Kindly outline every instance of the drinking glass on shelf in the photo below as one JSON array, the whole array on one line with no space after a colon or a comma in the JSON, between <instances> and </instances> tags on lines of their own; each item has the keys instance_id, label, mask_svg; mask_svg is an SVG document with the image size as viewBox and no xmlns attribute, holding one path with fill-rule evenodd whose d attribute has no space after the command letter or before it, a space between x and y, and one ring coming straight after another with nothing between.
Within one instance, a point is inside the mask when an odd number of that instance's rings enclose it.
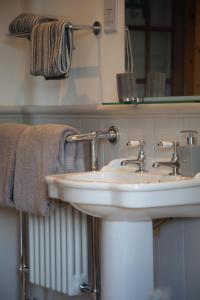
<instances>
[{"instance_id":1,"label":"drinking glass on shelf","mask_svg":"<svg viewBox=\"0 0 200 300\"><path fill-rule=\"evenodd\" d=\"M164 96L165 94L165 93L166 73L160 72L150 72L147 74L146 91L146 97L151 97Z\"/></svg>"},{"instance_id":2,"label":"drinking glass on shelf","mask_svg":"<svg viewBox=\"0 0 200 300\"><path fill-rule=\"evenodd\" d=\"M116 74L117 81L117 85L118 95L119 102L129 102L134 101L134 100L137 96L136 80L136 76L135 72L125 72L127 73L122 73Z\"/></svg>"}]
</instances>

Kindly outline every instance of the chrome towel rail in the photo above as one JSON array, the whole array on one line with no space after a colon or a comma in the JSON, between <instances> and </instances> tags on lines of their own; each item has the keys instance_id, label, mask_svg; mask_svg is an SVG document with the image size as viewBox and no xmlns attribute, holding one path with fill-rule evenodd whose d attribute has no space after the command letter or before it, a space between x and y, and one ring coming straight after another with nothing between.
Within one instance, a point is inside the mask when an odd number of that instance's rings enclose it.
<instances>
[{"instance_id":1,"label":"chrome towel rail","mask_svg":"<svg viewBox=\"0 0 200 300\"><path fill-rule=\"evenodd\" d=\"M96 131L80 134L69 135L66 139L67 142L82 141L91 141L95 138L98 140L102 139L106 139L110 142L113 143L117 142L117 141L119 137L119 133L118 129L114 126L110 126L107 131Z\"/></svg>"},{"instance_id":2,"label":"chrome towel rail","mask_svg":"<svg viewBox=\"0 0 200 300\"><path fill-rule=\"evenodd\" d=\"M92 30L95 35L98 35L101 31L101 23L98 21L96 21L92 24L94 25L69 25L69 29L74 30L72 31L83 30ZM13 34L9 33L8 36L13 37L25 37L30 38L31 34L31 32L26 32L22 33L17 33Z\"/></svg>"},{"instance_id":3,"label":"chrome towel rail","mask_svg":"<svg viewBox=\"0 0 200 300\"><path fill-rule=\"evenodd\" d=\"M113 126L112 126L106 131L95 131L87 133L70 135L66 138L66 142L86 141L92 142L91 143L91 169L92 171L96 171L98 169L97 154L97 145L99 140L107 140L111 143L115 143L118 141L119 137L119 131L117 127Z\"/></svg>"}]
</instances>

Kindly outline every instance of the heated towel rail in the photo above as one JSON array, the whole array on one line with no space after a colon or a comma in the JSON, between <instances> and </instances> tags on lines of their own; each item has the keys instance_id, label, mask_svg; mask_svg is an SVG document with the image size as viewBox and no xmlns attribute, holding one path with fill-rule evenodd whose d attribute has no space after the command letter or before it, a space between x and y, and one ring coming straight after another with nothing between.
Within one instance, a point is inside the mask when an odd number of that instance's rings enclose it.
<instances>
[{"instance_id":1,"label":"heated towel rail","mask_svg":"<svg viewBox=\"0 0 200 300\"><path fill-rule=\"evenodd\" d=\"M55 291L72 296L81 294L80 287L81 283L88 282L88 272L87 225L87 216L68 205L63 205L55 208L55 209L52 215L48 217L40 217L29 214L29 254L30 276L30 282Z\"/></svg>"},{"instance_id":2,"label":"heated towel rail","mask_svg":"<svg viewBox=\"0 0 200 300\"><path fill-rule=\"evenodd\" d=\"M29 227L29 258L30 270L26 264L27 260L26 255L26 215L20 212L20 270L22 281L21 300L27 300L27 288L26 273L29 273L31 282L64 294L73 295L77 295L81 292L87 292L96 294L96 299L99 299L100 280L99 263L99 234L100 224L97 218L90 217L91 234L91 286L88 285L88 253L87 246L88 224L86 215L77 211L73 208L67 205L61 207L57 207L52 216L48 217L39 217L28 214ZM97 144L99 139L105 139L112 143L117 143L119 136L119 131L115 126L111 126L107 131L95 131L84 134L79 134L71 135L66 138L66 142L85 141L91 141L91 152L92 170L98 170L97 157Z\"/></svg>"},{"instance_id":3,"label":"heated towel rail","mask_svg":"<svg viewBox=\"0 0 200 300\"><path fill-rule=\"evenodd\" d=\"M92 171L96 171L98 169L97 156L98 156L97 149L97 145L99 140L107 140L111 143L115 143L118 141L119 137L119 131L117 127L113 126L110 126L107 131L95 131L87 133L81 134L77 134L68 136L66 139L67 142L84 141L90 141L91 143L91 169Z\"/></svg>"}]
</instances>

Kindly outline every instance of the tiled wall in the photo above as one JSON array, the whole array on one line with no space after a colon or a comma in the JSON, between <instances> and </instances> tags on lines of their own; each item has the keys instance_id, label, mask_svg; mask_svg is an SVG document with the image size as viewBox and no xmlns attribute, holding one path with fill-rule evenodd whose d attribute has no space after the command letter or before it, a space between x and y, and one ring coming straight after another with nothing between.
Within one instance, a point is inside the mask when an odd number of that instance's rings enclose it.
<instances>
[{"instance_id":1,"label":"tiled wall","mask_svg":"<svg viewBox=\"0 0 200 300\"><path fill-rule=\"evenodd\" d=\"M175 115L161 114L129 114L123 115L117 114L117 115L110 113L110 114L79 116L75 116L61 120L68 124L79 128L81 132L87 132L93 130L108 129L108 127L113 125L117 126L120 132L120 140L115 146L106 141L99 142L99 167L103 166L113 159L127 156L128 152L126 144L127 140L140 139L145 139L145 150L147 158L154 158L171 157L171 150L160 151L157 147L157 143L161 140L177 140L185 144L185 137L179 132L184 129L196 129L200 131L200 115L194 114ZM166 224L161 227L159 235L155 239L155 283L156 287L169 288L171 292L171 300L199 300L200 290L200 286L198 282L200 275L200 219L175 219ZM137 148L133 153L137 152Z\"/></svg>"},{"instance_id":2,"label":"tiled wall","mask_svg":"<svg viewBox=\"0 0 200 300\"><path fill-rule=\"evenodd\" d=\"M151 113L147 114L113 114L112 112L104 114L89 113L85 115L77 114L71 114L67 115L63 114L26 114L22 117L14 115L11 116L7 115L7 120L17 122L23 121L30 124L44 123L64 123L76 127L82 132L86 132L98 129L106 129L112 125L117 126L120 132L120 141L115 145L105 141L99 143L99 166L106 164L112 159L127 156L127 152L126 141L134 139L144 139L146 143L145 147L146 157L153 158L170 157L171 151L162 151L158 150L156 145L159 140L178 140L183 142L183 138L179 131L185 129L196 129L200 131L200 113L179 115L155 114ZM200 219L175 219L161 227L159 235L155 239L155 281L156 287L163 287L171 289L171 300L199 300L200 290L199 280L200 276ZM32 286L30 290L32 295L41 300L50 299L64 300L69 298L38 288ZM16 249L17 240L13 240L13 248ZM0 121L5 121L5 117L0 116ZM16 300L13 297L3 299ZM4 257L5 253L1 253L0 257ZM85 155L89 157L89 150ZM0 267L4 261L0 260ZM87 295L84 299L90 300ZM137 150L133 150L135 154L136 154Z\"/></svg>"},{"instance_id":3,"label":"tiled wall","mask_svg":"<svg viewBox=\"0 0 200 300\"><path fill-rule=\"evenodd\" d=\"M144 116L134 117L130 116L122 117L115 117L111 116L103 116L100 118L90 118L81 121L81 132L87 132L88 130L103 129L107 129L113 125L117 126L120 132L120 137L119 141L115 146L107 142L100 142L99 148L100 166L107 164L112 159L122 157L126 157L128 154L128 150L126 145L127 141L132 140L145 139L145 151L147 159L152 158L171 157L172 150L170 149L162 150L157 147L158 142L162 140L168 141L178 141L183 144L186 143L186 136L179 132L185 129L196 129L200 132L200 116L196 117L177 117L163 116L159 117L154 115L150 116ZM132 154L137 153L138 149L134 149ZM198 140L200 144L200 135Z\"/></svg>"}]
</instances>

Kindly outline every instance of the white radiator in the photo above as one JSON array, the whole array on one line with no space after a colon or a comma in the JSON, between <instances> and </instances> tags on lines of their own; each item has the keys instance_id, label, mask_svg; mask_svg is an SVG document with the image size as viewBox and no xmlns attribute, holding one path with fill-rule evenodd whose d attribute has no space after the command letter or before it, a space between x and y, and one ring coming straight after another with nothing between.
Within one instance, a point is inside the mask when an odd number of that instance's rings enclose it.
<instances>
[{"instance_id":1,"label":"white radiator","mask_svg":"<svg viewBox=\"0 0 200 300\"><path fill-rule=\"evenodd\" d=\"M29 256L30 278L30 282L68 295L76 295L80 294L80 285L88 281L88 258L87 235L87 216L71 207L67 206L68 207L58 207L50 217L39 217L29 214Z\"/></svg>"}]
</instances>

